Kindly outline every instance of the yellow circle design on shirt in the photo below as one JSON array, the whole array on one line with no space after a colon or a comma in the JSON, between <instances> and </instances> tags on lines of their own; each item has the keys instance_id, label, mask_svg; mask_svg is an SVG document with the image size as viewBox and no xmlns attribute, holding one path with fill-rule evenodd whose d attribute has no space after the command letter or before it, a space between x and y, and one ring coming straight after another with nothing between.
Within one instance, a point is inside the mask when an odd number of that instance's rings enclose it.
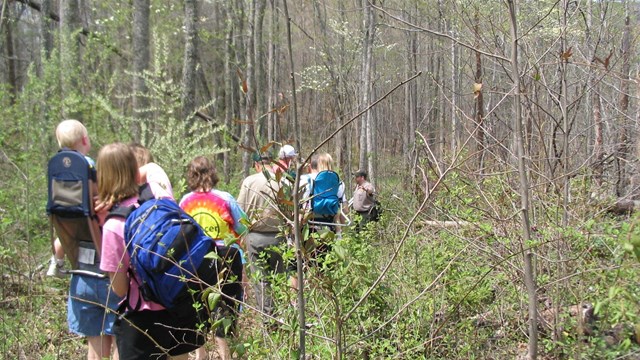
<instances>
[{"instance_id":1,"label":"yellow circle design on shirt","mask_svg":"<svg viewBox=\"0 0 640 360\"><path fill-rule=\"evenodd\" d=\"M220 225L218 219L214 216L208 212L204 211L202 212L198 212L192 216L196 221L203 229L207 235L213 239L219 239L221 234L220 233Z\"/></svg>"}]
</instances>

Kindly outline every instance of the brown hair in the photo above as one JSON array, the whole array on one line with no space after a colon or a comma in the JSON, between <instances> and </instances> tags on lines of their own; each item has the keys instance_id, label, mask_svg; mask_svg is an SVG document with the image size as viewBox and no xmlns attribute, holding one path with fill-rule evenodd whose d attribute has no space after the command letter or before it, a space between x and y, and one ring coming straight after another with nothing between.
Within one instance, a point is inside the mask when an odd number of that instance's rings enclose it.
<instances>
[{"instance_id":1,"label":"brown hair","mask_svg":"<svg viewBox=\"0 0 640 360\"><path fill-rule=\"evenodd\" d=\"M129 145L134 153L138 166L141 167L149 163L154 162L153 156L149 150L144 146L138 143L130 143Z\"/></svg>"},{"instance_id":2,"label":"brown hair","mask_svg":"<svg viewBox=\"0 0 640 360\"><path fill-rule=\"evenodd\" d=\"M87 131L84 125L80 121L72 119L68 119L63 121L59 123L56 129L56 138L58 142L60 148L69 148L75 150L79 142L82 141L83 137L88 137Z\"/></svg>"},{"instance_id":3,"label":"brown hair","mask_svg":"<svg viewBox=\"0 0 640 360\"><path fill-rule=\"evenodd\" d=\"M210 191L212 189L216 186L219 180L213 161L204 156L198 156L189 163L187 170L187 184L192 191L196 191L200 190L204 192Z\"/></svg>"},{"instance_id":4,"label":"brown hair","mask_svg":"<svg viewBox=\"0 0 640 360\"><path fill-rule=\"evenodd\" d=\"M135 156L130 146L122 143L114 143L104 146L99 152L96 167L97 169L98 193L100 200L106 203L108 208L127 198L137 195L138 191L137 179L138 175L138 168Z\"/></svg>"}]
</instances>

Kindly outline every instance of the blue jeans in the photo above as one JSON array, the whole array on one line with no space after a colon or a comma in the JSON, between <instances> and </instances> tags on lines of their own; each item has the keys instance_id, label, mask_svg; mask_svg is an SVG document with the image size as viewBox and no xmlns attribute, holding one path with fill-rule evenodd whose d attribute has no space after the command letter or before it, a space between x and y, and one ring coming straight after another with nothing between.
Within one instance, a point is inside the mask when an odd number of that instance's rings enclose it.
<instances>
[{"instance_id":1,"label":"blue jeans","mask_svg":"<svg viewBox=\"0 0 640 360\"><path fill-rule=\"evenodd\" d=\"M95 277L74 274L71 278L67 308L67 318L69 329L72 333L83 336L88 336L113 335L112 327L116 317L116 312L121 298L110 290L110 281L108 277L103 279Z\"/></svg>"}]
</instances>

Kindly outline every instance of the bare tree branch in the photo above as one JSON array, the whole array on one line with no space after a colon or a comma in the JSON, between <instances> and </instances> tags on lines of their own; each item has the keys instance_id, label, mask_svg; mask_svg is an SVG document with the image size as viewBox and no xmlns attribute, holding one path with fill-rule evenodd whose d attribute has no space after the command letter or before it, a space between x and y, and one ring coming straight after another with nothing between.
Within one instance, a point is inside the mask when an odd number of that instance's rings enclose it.
<instances>
[{"instance_id":1,"label":"bare tree branch","mask_svg":"<svg viewBox=\"0 0 640 360\"><path fill-rule=\"evenodd\" d=\"M491 53L481 50L454 37L445 33L440 32L419 26L415 24L409 22L401 18L390 13L382 7L374 5L369 1L372 7L378 10L388 16L409 26L420 30L436 36L448 39L452 41L456 44L471 50L479 52L484 55L493 58L506 62L510 62L509 58L496 54Z\"/></svg>"}]
</instances>

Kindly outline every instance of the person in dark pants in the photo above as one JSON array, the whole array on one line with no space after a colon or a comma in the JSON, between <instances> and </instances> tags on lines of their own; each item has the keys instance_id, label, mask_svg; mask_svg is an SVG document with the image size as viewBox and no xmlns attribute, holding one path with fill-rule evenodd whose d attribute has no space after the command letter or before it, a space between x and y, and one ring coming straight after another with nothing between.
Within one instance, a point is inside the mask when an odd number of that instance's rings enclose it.
<instances>
[{"instance_id":1,"label":"person in dark pants","mask_svg":"<svg viewBox=\"0 0 640 360\"><path fill-rule=\"evenodd\" d=\"M251 222L245 241L250 262L251 271L256 274L259 280L254 286L258 309L268 315L272 315L274 311L274 302L272 297L269 276L275 273L283 273L285 269L282 257L274 248L286 242L285 238L279 235L279 228L281 221L278 216L278 210L275 201L280 185L275 180L274 168L271 164L271 156L254 154L254 164L256 173L243 180L238 198L238 203L248 216Z\"/></svg>"},{"instance_id":2,"label":"person in dark pants","mask_svg":"<svg viewBox=\"0 0 640 360\"><path fill-rule=\"evenodd\" d=\"M377 221L377 213L375 197L375 188L371 183L367 181L367 173L363 170L359 170L354 173L356 185L353 197L353 208L361 218L357 226L357 231L362 230L369 221Z\"/></svg>"}]
</instances>

